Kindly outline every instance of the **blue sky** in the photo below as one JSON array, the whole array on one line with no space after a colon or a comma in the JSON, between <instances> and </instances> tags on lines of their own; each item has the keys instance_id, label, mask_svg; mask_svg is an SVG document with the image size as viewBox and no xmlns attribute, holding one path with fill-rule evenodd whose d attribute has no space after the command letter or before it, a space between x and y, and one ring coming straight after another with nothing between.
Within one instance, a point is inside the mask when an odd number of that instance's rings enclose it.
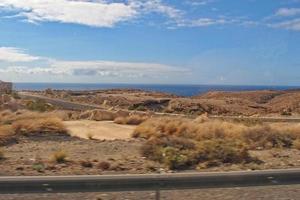
<instances>
[{"instance_id":1,"label":"blue sky","mask_svg":"<svg viewBox=\"0 0 300 200\"><path fill-rule=\"evenodd\" d=\"M101 83L155 83L178 84L216 84L271 85L300 85L300 0L182 0L178 1L164 0L0 0L0 80L23 82L68 82Z\"/></svg>"}]
</instances>

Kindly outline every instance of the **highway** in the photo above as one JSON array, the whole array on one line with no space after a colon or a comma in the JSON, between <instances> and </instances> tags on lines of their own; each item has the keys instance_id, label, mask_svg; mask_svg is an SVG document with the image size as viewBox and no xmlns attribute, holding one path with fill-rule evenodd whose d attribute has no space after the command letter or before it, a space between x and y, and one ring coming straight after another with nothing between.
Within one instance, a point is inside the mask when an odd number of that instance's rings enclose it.
<instances>
[{"instance_id":1,"label":"highway","mask_svg":"<svg viewBox=\"0 0 300 200\"><path fill-rule=\"evenodd\" d=\"M119 175L79 176L53 176L13 177L0 177L0 194L15 194L38 193L72 193L95 192L110 192L133 191L149 191L172 190L194 189L211 188L229 188L240 187L263 186L293 185L300 184L300 169L289 169L287 170L275 170L253 171L229 172L189 173L159 174L135 175Z\"/></svg>"}]
</instances>

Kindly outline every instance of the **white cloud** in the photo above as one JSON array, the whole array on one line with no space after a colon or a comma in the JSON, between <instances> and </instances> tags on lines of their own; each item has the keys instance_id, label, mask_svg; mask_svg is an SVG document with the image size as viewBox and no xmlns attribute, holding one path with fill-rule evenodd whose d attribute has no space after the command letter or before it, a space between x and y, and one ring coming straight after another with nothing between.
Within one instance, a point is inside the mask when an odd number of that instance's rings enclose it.
<instances>
[{"instance_id":1,"label":"white cloud","mask_svg":"<svg viewBox=\"0 0 300 200\"><path fill-rule=\"evenodd\" d=\"M200 19L186 21L182 24L179 26L194 27L199 27L215 25L220 24L220 25L223 24L229 23L231 22L224 19L219 19L203 18L198 18Z\"/></svg>"},{"instance_id":2,"label":"white cloud","mask_svg":"<svg viewBox=\"0 0 300 200\"><path fill-rule=\"evenodd\" d=\"M0 72L3 73L29 74L32 75L40 74L47 75L76 76L85 76L118 77L156 77L174 75L176 74L181 75L188 72L189 70L182 68L163 64L155 63L133 62L124 62L96 60L97 61L71 61L57 60L49 58L43 58L27 54L21 49L10 47L0 47L0 61L4 61L4 65L3 62L0 67ZM6 63L13 63L21 62L22 66L9 64L8 67ZM33 61L39 60L40 61L37 63Z\"/></svg>"},{"instance_id":3,"label":"white cloud","mask_svg":"<svg viewBox=\"0 0 300 200\"><path fill-rule=\"evenodd\" d=\"M296 18L298 19L293 19L277 23L271 24L268 26L275 28L280 28L289 30L300 31L300 18Z\"/></svg>"},{"instance_id":4,"label":"white cloud","mask_svg":"<svg viewBox=\"0 0 300 200\"><path fill-rule=\"evenodd\" d=\"M12 10L13 9L18 13L17 16L26 18L28 22L37 23L46 21L68 23L72 23L85 25L97 27L111 27L120 22L128 20L134 18L137 14L137 12L131 5L123 3L108 3L105 1L70 0L0 0L0 8L8 9Z\"/></svg>"},{"instance_id":5,"label":"white cloud","mask_svg":"<svg viewBox=\"0 0 300 200\"><path fill-rule=\"evenodd\" d=\"M160 0L131 0L132 4L140 8L137 10L140 10L146 12L153 12L160 13L170 18L171 20L171 24L173 23L177 27L202 27L206 26L219 25L228 23L232 23L233 21L222 18L215 18L217 19L202 17L194 19L187 18L186 15L185 11L181 10L178 9L169 5L165 4ZM202 5L213 2L215 0L193 0L195 1L190 1L190 3L195 4L202 4Z\"/></svg>"},{"instance_id":6,"label":"white cloud","mask_svg":"<svg viewBox=\"0 0 300 200\"><path fill-rule=\"evenodd\" d=\"M144 14L153 12L162 14L172 19L177 19L183 17L184 12L170 5L165 4L160 0L129 0L129 4L141 13Z\"/></svg>"},{"instance_id":7,"label":"white cloud","mask_svg":"<svg viewBox=\"0 0 300 200\"><path fill-rule=\"evenodd\" d=\"M118 23L131 20L141 15L155 12L167 16L168 18L175 19L180 18L183 13L182 11L164 3L160 0L129 0L117 3L112 3L107 1L101 0L87 1L89 0L15 0L0 0L0 8L5 9L13 10L18 13L14 17L19 17L26 18L27 22L36 23L48 21L66 23L72 23L97 27L112 27Z\"/></svg>"},{"instance_id":8,"label":"white cloud","mask_svg":"<svg viewBox=\"0 0 300 200\"><path fill-rule=\"evenodd\" d=\"M181 68L176 67L162 64L154 63L129 62L104 61L53 61L50 65L49 69L54 73L60 72L61 74L65 74L77 76L83 76L81 75L91 76L95 75L96 76L112 76L129 77L133 77L138 76L136 77L149 76L156 76L172 74L179 74L187 72L188 70Z\"/></svg>"},{"instance_id":9,"label":"white cloud","mask_svg":"<svg viewBox=\"0 0 300 200\"><path fill-rule=\"evenodd\" d=\"M0 61L9 62L31 62L40 59L39 57L33 56L25 53L24 50L18 48L8 47L0 47Z\"/></svg>"},{"instance_id":10,"label":"white cloud","mask_svg":"<svg viewBox=\"0 0 300 200\"><path fill-rule=\"evenodd\" d=\"M190 5L193 6L201 6L206 5L215 1L216 0L186 0L185 2Z\"/></svg>"},{"instance_id":11,"label":"white cloud","mask_svg":"<svg viewBox=\"0 0 300 200\"><path fill-rule=\"evenodd\" d=\"M300 31L300 8L280 8L280 9L276 11L274 15L270 16L265 18L265 21L269 21L266 25L269 27L274 28L290 30L296 31Z\"/></svg>"},{"instance_id":12,"label":"white cloud","mask_svg":"<svg viewBox=\"0 0 300 200\"><path fill-rule=\"evenodd\" d=\"M159 14L169 19L168 24L172 24L178 27L198 27L215 25L220 24L224 24L225 19L212 19L204 17L193 19L186 17L186 12L166 3L161 0L128 0L118 1L118 3L113 3L112 1L104 0L0 0L0 9L6 9L17 14L5 17L18 17L30 23L52 22L69 23L78 24L95 27L112 27L121 22L130 21L147 14L152 13ZM205 4L211 2L211 0L199 1L190 1L199 4ZM228 24L230 21L226 21Z\"/></svg>"},{"instance_id":13,"label":"white cloud","mask_svg":"<svg viewBox=\"0 0 300 200\"><path fill-rule=\"evenodd\" d=\"M22 66L11 66L3 68L0 68L0 72L4 73L6 72L22 74L38 74L51 75L74 76L81 76L120 77L156 77L171 76L175 74L181 75L185 73L190 72L187 69L175 67L167 65L154 63L147 63L127 62L105 61L56 61L52 60L46 67Z\"/></svg>"},{"instance_id":14,"label":"white cloud","mask_svg":"<svg viewBox=\"0 0 300 200\"><path fill-rule=\"evenodd\" d=\"M298 15L300 14L300 8L280 8L276 13L275 15L277 16L281 16L286 17Z\"/></svg>"}]
</instances>

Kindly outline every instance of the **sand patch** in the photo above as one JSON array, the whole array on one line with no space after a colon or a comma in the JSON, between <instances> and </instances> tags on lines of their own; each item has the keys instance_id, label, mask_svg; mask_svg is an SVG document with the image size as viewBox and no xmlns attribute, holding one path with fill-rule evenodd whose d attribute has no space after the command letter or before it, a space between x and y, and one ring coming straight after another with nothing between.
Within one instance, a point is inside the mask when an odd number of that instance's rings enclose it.
<instances>
[{"instance_id":1,"label":"sand patch","mask_svg":"<svg viewBox=\"0 0 300 200\"><path fill-rule=\"evenodd\" d=\"M72 136L74 136L87 139L91 137L94 139L105 140L126 139L132 138L131 137L131 136L136 126L115 124L114 122L110 121L95 121L85 120L82 120L78 121L68 121L64 122L68 130Z\"/></svg>"}]
</instances>

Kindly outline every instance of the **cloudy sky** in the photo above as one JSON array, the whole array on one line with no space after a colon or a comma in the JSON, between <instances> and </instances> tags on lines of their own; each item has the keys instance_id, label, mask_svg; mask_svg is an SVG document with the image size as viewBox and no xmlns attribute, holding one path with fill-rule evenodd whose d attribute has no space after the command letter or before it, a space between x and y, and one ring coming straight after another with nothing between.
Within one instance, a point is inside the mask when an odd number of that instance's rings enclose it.
<instances>
[{"instance_id":1,"label":"cloudy sky","mask_svg":"<svg viewBox=\"0 0 300 200\"><path fill-rule=\"evenodd\" d=\"M232 84L255 85L300 85L300 0L149 0L0 0L0 80L23 82L63 82L106 83L156 83L179 84Z\"/></svg>"}]
</instances>

